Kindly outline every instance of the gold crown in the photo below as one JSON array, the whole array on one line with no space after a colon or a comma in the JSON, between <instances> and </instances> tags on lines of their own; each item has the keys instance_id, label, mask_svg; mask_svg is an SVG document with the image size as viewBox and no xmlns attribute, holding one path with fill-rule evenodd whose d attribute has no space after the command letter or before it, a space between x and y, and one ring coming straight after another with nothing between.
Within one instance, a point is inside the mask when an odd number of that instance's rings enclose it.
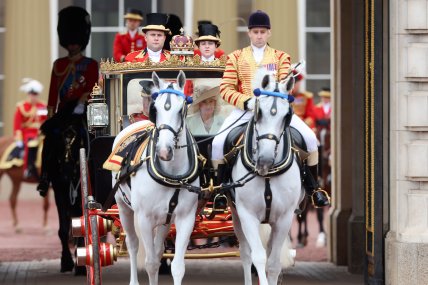
<instances>
[{"instance_id":1,"label":"gold crown","mask_svg":"<svg viewBox=\"0 0 428 285\"><path fill-rule=\"evenodd\" d=\"M194 42L191 36L188 36L184 35L184 31L182 27L180 30L180 35L176 35L171 38L170 44L171 54L180 55L193 55L194 51Z\"/></svg>"}]
</instances>

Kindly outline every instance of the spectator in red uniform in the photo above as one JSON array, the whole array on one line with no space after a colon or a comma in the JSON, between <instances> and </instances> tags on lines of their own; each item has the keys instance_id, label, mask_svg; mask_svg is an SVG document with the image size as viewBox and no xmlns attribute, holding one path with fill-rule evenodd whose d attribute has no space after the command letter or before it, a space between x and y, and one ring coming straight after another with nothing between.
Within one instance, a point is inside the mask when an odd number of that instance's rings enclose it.
<instances>
[{"instance_id":1,"label":"spectator in red uniform","mask_svg":"<svg viewBox=\"0 0 428 285\"><path fill-rule=\"evenodd\" d=\"M16 145L17 146L24 149L24 179L38 178L37 170L35 165L37 154L39 129L41 125L47 118L47 111L46 104L39 100L39 94L43 91L43 86L39 81L32 79L23 79L24 83L21 87L20 90L28 94L27 99L18 103L16 109L14 119L14 134Z\"/></svg>"},{"instance_id":2,"label":"spectator in red uniform","mask_svg":"<svg viewBox=\"0 0 428 285\"><path fill-rule=\"evenodd\" d=\"M313 108L313 92L304 91L302 87L302 83L305 78L305 72L304 61L298 67L296 63L292 65L293 70L292 71L295 79L295 83L291 93L295 97L295 101L293 103L293 107L294 113L302 119L311 129L315 130L315 123L312 112Z\"/></svg>"},{"instance_id":3,"label":"spectator in red uniform","mask_svg":"<svg viewBox=\"0 0 428 285\"><path fill-rule=\"evenodd\" d=\"M115 37L113 48L113 54L115 62L123 62L127 54L131 52L138 51L142 50L146 48L146 42L143 33L139 32L138 29L143 19L142 12L136 9L130 8L127 12L124 17L126 21L126 31L121 33L117 33Z\"/></svg>"},{"instance_id":4,"label":"spectator in red uniform","mask_svg":"<svg viewBox=\"0 0 428 285\"><path fill-rule=\"evenodd\" d=\"M324 88L317 94L321 97L321 102L314 107L312 111L316 126L318 136L322 129L326 129L328 130L330 129L331 107L331 95L330 88Z\"/></svg>"},{"instance_id":5,"label":"spectator in red uniform","mask_svg":"<svg viewBox=\"0 0 428 285\"><path fill-rule=\"evenodd\" d=\"M170 30L166 26L167 21L168 17L166 14L158 13L151 13L147 15L147 25L141 29L144 32L147 46L144 50L132 52L125 57L125 61L134 62L145 62L149 57L151 61L156 63L164 61L170 58L170 54L169 51L163 49L164 44L166 39L166 35L170 33Z\"/></svg>"}]
</instances>

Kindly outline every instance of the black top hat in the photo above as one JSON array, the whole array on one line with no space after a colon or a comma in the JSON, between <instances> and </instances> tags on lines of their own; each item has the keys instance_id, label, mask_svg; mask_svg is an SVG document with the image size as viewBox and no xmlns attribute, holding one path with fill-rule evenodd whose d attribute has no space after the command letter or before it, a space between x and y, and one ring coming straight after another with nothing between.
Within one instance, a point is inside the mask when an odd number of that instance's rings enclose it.
<instances>
[{"instance_id":1,"label":"black top hat","mask_svg":"<svg viewBox=\"0 0 428 285\"><path fill-rule=\"evenodd\" d=\"M151 91L154 85L153 81L145 79L146 80L143 80L139 81L140 86L142 87L141 96L144 97L151 97Z\"/></svg>"},{"instance_id":2,"label":"black top hat","mask_svg":"<svg viewBox=\"0 0 428 285\"><path fill-rule=\"evenodd\" d=\"M166 26L166 25L168 21L168 17L166 14L160 13L151 13L146 15L147 24L146 26L142 28L143 32L150 31L148 30L153 30L162 31L170 33L170 31Z\"/></svg>"},{"instance_id":3,"label":"black top hat","mask_svg":"<svg viewBox=\"0 0 428 285\"><path fill-rule=\"evenodd\" d=\"M127 12L124 16L125 19L139 20L142 21L143 19L143 15L141 10L136 9L132 8L128 8L127 11Z\"/></svg>"},{"instance_id":4,"label":"black top hat","mask_svg":"<svg viewBox=\"0 0 428 285\"><path fill-rule=\"evenodd\" d=\"M216 42L218 46L219 46L221 42L220 37L220 32L218 28L218 26L211 24L203 24L198 26L198 33L199 37L198 38L194 40L196 44L201 41L212 41Z\"/></svg>"},{"instance_id":5,"label":"black top hat","mask_svg":"<svg viewBox=\"0 0 428 285\"><path fill-rule=\"evenodd\" d=\"M269 16L264 12L260 10L257 10L257 11L251 14L249 18L249 22L248 27L249 29L257 27L260 27L269 29L271 28Z\"/></svg>"},{"instance_id":6,"label":"black top hat","mask_svg":"<svg viewBox=\"0 0 428 285\"><path fill-rule=\"evenodd\" d=\"M58 15L58 24L57 28L59 39L60 45L65 48L71 44L77 44L81 46L82 52L86 47L89 41L91 30L91 26L90 17L86 10L80 7L71 6L61 10Z\"/></svg>"}]
</instances>

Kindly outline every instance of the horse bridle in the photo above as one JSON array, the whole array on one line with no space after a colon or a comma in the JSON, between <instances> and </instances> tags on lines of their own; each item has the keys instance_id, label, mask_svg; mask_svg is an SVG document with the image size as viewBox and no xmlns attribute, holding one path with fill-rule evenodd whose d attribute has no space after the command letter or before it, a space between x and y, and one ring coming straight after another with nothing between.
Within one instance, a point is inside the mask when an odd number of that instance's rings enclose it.
<instances>
[{"instance_id":1,"label":"horse bridle","mask_svg":"<svg viewBox=\"0 0 428 285\"><path fill-rule=\"evenodd\" d=\"M184 93L180 91L173 89L172 83L165 89L160 90L157 92L152 94L153 101L155 101L159 94L167 93L168 96L165 102L164 107L166 111L170 110L171 106L171 94L174 94L180 97L184 98L184 101L181 112L181 122L179 127L177 131L168 124L162 124L156 127L156 132L158 133L162 130L167 130L173 133L174 137L174 145L175 149L182 147L177 146L178 142L178 137L183 129L184 125L184 121L186 116L187 110L187 104L192 103L192 97L186 97Z\"/></svg>"},{"instance_id":2,"label":"horse bridle","mask_svg":"<svg viewBox=\"0 0 428 285\"><path fill-rule=\"evenodd\" d=\"M268 91L257 89L256 88L253 92L256 97L255 109L254 114L255 112L254 123L254 132L256 135L256 144L263 139L271 140L275 141L275 156L277 153L277 149L281 139L285 133L286 125L278 138L275 134L269 133L264 134L260 136L257 130L256 126L258 119L260 115L259 102L259 96L261 95L274 96L274 101L270 109L270 114L275 117L277 113L277 99L279 98L284 99L291 103L294 101L294 97L292 95L281 93L279 91L279 85L277 81L273 93L272 91ZM255 150L253 148L253 153Z\"/></svg>"}]
</instances>

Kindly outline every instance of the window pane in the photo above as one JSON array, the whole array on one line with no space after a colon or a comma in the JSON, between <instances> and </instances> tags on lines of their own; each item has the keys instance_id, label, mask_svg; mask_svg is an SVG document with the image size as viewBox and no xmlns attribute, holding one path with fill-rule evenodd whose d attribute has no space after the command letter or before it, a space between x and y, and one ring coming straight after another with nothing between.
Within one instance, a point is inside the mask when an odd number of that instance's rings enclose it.
<instances>
[{"instance_id":1,"label":"window pane","mask_svg":"<svg viewBox=\"0 0 428 285\"><path fill-rule=\"evenodd\" d=\"M85 4L85 0L59 0L58 3L58 7L59 11L64 8L70 6L78 6L86 9Z\"/></svg>"},{"instance_id":2,"label":"window pane","mask_svg":"<svg viewBox=\"0 0 428 285\"><path fill-rule=\"evenodd\" d=\"M324 88L330 88L330 80L308 80L310 79L306 80L306 90L310 92L313 92L314 96L314 103L316 103L320 102L320 97L318 96L318 92L322 90Z\"/></svg>"},{"instance_id":3,"label":"window pane","mask_svg":"<svg viewBox=\"0 0 428 285\"><path fill-rule=\"evenodd\" d=\"M4 25L4 18L5 14L4 16L5 6L5 0L0 0L0 27L4 27L5 23Z\"/></svg>"},{"instance_id":4,"label":"window pane","mask_svg":"<svg viewBox=\"0 0 428 285\"><path fill-rule=\"evenodd\" d=\"M131 8L138 9L142 11L143 15L143 21L142 26L145 26L145 15L151 13L151 1L131 0L125 0L124 5L125 5L124 10L125 14L128 8Z\"/></svg>"},{"instance_id":5,"label":"window pane","mask_svg":"<svg viewBox=\"0 0 428 285\"><path fill-rule=\"evenodd\" d=\"M99 62L101 58L111 58L113 55L113 44L114 38L116 33L109 32L104 32L100 33L98 32L94 33L94 31L91 36L92 42L92 48L91 57L97 61Z\"/></svg>"},{"instance_id":6,"label":"window pane","mask_svg":"<svg viewBox=\"0 0 428 285\"><path fill-rule=\"evenodd\" d=\"M247 32L238 32L238 49L241 49L250 45L249 37L248 36Z\"/></svg>"},{"instance_id":7,"label":"window pane","mask_svg":"<svg viewBox=\"0 0 428 285\"><path fill-rule=\"evenodd\" d=\"M2 58L5 53L4 52L4 33L0 33L0 55ZM0 60L0 74L4 74L4 65L3 67L4 60Z\"/></svg>"},{"instance_id":8,"label":"window pane","mask_svg":"<svg viewBox=\"0 0 428 285\"><path fill-rule=\"evenodd\" d=\"M307 72L310 74L330 74L330 33L307 33L307 39L306 43L307 57L306 61L307 65Z\"/></svg>"},{"instance_id":9,"label":"window pane","mask_svg":"<svg viewBox=\"0 0 428 285\"><path fill-rule=\"evenodd\" d=\"M306 0L306 26L309 27L330 27L330 0Z\"/></svg>"},{"instance_id":10,"label":"window pane","mask_svg":"<svg viewBox=\"0 0 428 285\"><path fill-rule=\"evenodd\" d=\"M92 26L100 27L103 26L118 26L118 0L97 0L92 2L92 8L91 14Z\"/></svg>"},{"instance_id":11,"label":"window pane","mask_svg":"<svg viewBox=\"0 0 428 285\"><path fill-rule=\"evenodd\" d=\"M252 0L239 0L238 3L238 17L240 18L238 24L236 25L241 26L247 26L248 24L248 19L250 15L253 11L252 6Z\"/></svg>"},{"instance_id":12,"label":"window pane","mask_svg":"<svg viewBox=\"0 0 428 285\"><path fill-rule=\"evenodd\" d=\"M173 14L177 15L180 19L183 25L184 25L184 0L178 0L174 1L168 0L158 0L158 12L162 13Z\"/></svg>"}]
</instances>

